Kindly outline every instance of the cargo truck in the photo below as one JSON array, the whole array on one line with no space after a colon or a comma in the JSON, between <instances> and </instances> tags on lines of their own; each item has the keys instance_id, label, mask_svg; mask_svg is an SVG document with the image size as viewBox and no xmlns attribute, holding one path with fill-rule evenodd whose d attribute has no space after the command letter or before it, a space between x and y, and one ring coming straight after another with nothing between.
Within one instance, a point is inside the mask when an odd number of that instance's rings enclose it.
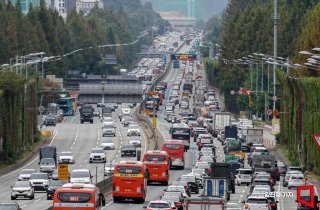
<instances>
[{"instance_id":1,"label":"cargo truck","mask_svg":"<svg viewBox=\"0 0 320 210\"><path fill-rule=\"evenodd\" d=\"M183 87L183 91L188 91L192 94L193 85L191 81L190 83L184 83Z\"/></svg>"},{"instance_id":2,"label":"cargo truck","mask_svg":"<svg viewBox=\"0 0 320 210\"><path fill-rule=\"evenodd\" d=\"M247 145L258 144L262 144L263 142L263 129L251 128L247 128L246 132L245 141Z\"/></svg>"},{"instance_id":3,"label":"cargo truck","mask_svg":"<svg viewBox=\"0 0 320 210\"><path fill-rule=\"evenodd\" d=\"M80 111L80 121L82 125L85 122L90 122L91 125L93 122L93 117L94 107L93 109L92 105L86 104L84 105L82 105L79 111Z\"/></svg>"},{"instance_id":4,"label":"cargo truck","mask_svg":"<svg viewBox=\"0 0 320 210\"><path fill-rule=\"evenodd\" d=\"M265 172L270 173L273 179L278 181L280 180L280 176L279 171L276 167L276 163L275 156L271 155L253 155L252 164L252 168L253 172L260 172L264 171Z\"/></svg>"},{"instance_id":5,"label":"cargo truck","mask_svg":"<svg viewBox=\"0 0 320 210\"><path fill-rule=\"evenodd\" d=\"M220 130L224 130L226 126L230 126L231 124L231 113L227 112L215 112L213 116L212 133L213 136L216 137Z\"/></svg>"},{"instance_id":6,"label":"cargo truck","mask_svg":"<svg viewBox=\"0 0 320 210\"><path fill-rule=\"evenodd\" d=\"M55 160L55 164L57 164L57 150L56 146L41 146L40 150L39 151L39 160L40 158L39 164L41 160L41 159L46 158L53 158Z\"/></svg>"}]
</instances>

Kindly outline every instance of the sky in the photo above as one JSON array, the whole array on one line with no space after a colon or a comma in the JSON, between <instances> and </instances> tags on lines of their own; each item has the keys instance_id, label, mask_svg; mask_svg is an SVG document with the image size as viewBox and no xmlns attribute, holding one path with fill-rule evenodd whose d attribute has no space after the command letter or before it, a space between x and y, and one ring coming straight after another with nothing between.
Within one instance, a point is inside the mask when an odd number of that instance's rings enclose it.
<instances>
[{"instance_id":1,"label":"sky","mask_svg":"<svg viewBox=\"0 0 320 210\"><path fill-rule=\"evenodd\" d=\"M206 21L211 17L215 15L218 15L222 13L226 7L228 3L228 0L194 0L195 4L195 15L198 20L201 19L205 21ZM165 11L174 11L172 10L178 11L186 15L188 10L187 7L188 0L141 0L142 2L143 3L148 1L152 3L153 5L154 10L158 12Z\"/></svg>"}]
</instances>

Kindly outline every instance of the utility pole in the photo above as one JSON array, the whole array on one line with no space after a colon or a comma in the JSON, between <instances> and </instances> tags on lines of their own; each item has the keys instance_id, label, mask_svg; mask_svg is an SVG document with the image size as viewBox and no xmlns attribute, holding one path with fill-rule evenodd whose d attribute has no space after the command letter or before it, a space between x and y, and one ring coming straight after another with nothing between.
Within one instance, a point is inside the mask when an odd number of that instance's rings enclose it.
<instances>
[{"instance_id":1,"label":"utility pole","mask_svg":"<svg viewBox=\"0 0 320 210\"><path fill-rule=\"evenodd\" d=\"M276 67L276 63L275 63L277 55L277 33L278 15L278 0L274 0L274 19L273 17L274 23L274 56L273 73L273 96L277 95L276 94L275 88L276 78L276 73L275 75ZM276 102L274 99L273 104L273 111L275 111L275 106Z\"/></svg>"}]
</instances>

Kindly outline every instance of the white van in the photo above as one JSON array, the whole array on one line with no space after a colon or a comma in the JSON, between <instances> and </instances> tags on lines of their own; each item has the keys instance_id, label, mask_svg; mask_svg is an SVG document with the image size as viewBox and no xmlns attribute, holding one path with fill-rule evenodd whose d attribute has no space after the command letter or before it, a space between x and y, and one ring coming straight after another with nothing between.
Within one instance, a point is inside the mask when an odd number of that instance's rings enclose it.
<instances>
[{"instance_id":1,"label":"white van","mask_svg":"<svg viewBox=\"0 0 320 210\"><path fill-rule=\"evenodd\" d=\"M92 184L92 177L91 173L89 169L75 169L73 170L72 170L71 174L70 183L81 183Z\"/></svg>"}]
</instances>

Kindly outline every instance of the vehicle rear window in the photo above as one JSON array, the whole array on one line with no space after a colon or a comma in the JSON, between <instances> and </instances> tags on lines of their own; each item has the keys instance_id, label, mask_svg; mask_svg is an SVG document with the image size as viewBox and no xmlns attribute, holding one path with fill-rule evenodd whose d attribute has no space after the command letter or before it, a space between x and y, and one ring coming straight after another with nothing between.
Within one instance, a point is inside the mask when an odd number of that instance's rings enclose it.
<instances>
[{"instance_id":1,"label":"vehicle rear window","mask_svg":"<svg viewBox=\"0 0 320 210\"><path fill-rule=\"evenodd\" d=\"M181 148L181 145L179 144L165 144L165 147L166 149L177 150Z\"/></svg>"},{"instance_id":2,"label":"vehicle rear window","mask_svg":"<svg viewBox=\"0 0 320 210\"><path fill-rule=\"evenodd\" d=\"M165 203L151 203L147 206L150 208L170 208L169 204Z\"/></svg>"},{"instance_id":3,"label":"vehicle rear window","mask_svg":"<svg viewBox=\"0 0 320 210\"><path fill-rule=\"evenodd\" d=\"M253 173L254 172L247 170L249 171L245 171L241 170L240 169L239 174L245 174L252 175Z\"/></svg>"},{"instance_id":4,"label":"vehicle rear window","mask_svg":"<svg viewBox=\"0 0 320 210\"><path fill-rule=\"evenodd\" d=\"M61 202L70 203L87 203L92 197L93 196L89 193L81 192L62 192L58 193L58 198Z\"/></svg>"},{"instance_id":5,"label":"vehicle rear window","mask_svg":"<svg viewBox=\"0 0 320 210\"><path fill-rule=\"evenodd\" d=\"M163 155L147 155L146 158L147 161L165 161L166 157Z\"/></svg>"},{"instance_id":6,"label":"vehicle rear window","mask_svg":"<svg viewBox=\"0 0 320 210\"><path fill-rule=\"evenodd\" d=\"M137 174L141 172L141 168L140 167L128 166L119 166L118 165L117 170L119 173L128 174Z\"/></svg>"},{"instance_id":7,"label":"vehicle rear window","mask_svg":"<svg viewBox=\"0 0 320 210\"><path fill-rule=\"evenodd\" d=\"M268 199L262 199L256 198L258 199L248 199L247 202L248 203L263 204L267 204L268 203Z\"/></svg>"}]
</instances>

